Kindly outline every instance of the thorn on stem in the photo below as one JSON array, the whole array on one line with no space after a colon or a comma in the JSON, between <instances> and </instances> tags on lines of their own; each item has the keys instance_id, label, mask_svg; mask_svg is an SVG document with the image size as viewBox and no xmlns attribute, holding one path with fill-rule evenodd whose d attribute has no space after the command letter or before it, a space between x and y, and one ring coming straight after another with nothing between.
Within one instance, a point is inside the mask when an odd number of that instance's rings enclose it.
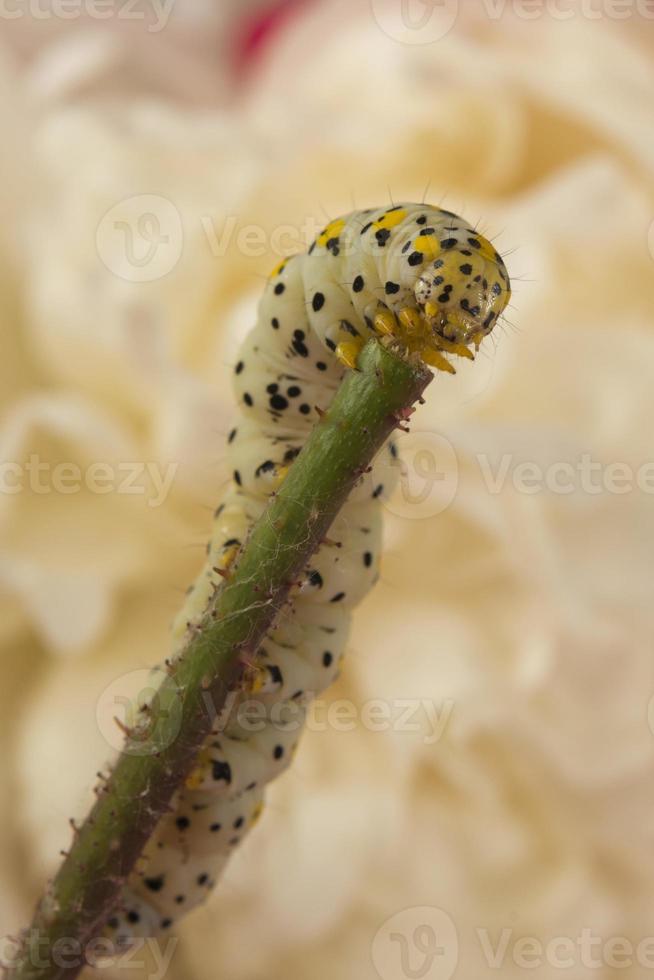
<instances>
[{"instance_id":1,"label":"thorn on stem","mask_svg":"<svg viewBox=\"0 0 654 980\"><path fill-rule=\"evenodd\" d=\"M398 422L408 421L415 412L415 407L406 407L395 411L393 414L395 421Z\"/></svg>"},{"instance_id":2,"label":"thorn on stem","mask_svg":"<svg viewBox=\"0 0 654 980\"><path fill-rule=\"evenodd\" d=\"M114 721L117 726L125 736L129 738L132 734L132 730L126 725L116 716L114 716Z\"/></svg>"}]
</instances>

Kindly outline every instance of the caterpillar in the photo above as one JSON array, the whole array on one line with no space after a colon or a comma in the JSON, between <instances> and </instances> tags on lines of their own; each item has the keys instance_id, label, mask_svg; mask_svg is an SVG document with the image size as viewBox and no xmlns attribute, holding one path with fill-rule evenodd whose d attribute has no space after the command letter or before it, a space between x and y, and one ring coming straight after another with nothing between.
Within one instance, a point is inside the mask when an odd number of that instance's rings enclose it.
<instances>
[{"instance_id":1,"label":"caterpillar","mask_svg":"<svg viewBox=\"0 0 654 980\"><path fill-rule=\"evenodd\" d=\"M227 493L215 511L206 560L173 626L173 653L181 653L189 630L199 622L214 592L235 561L249 531L301 449L311 427L314 406L327 407L345 372L355 369L360 349L373 335L414 354L439 371L455 373L451 357L474 358L474 351L492 330L511 296L505 263L489 241L453 212L422 204L400 204L384 209L357 210L328 224L305 253L285 259L272 271L259 305L257 323L240 348L234 372L234 389L243 417L228 435L227 448L233 476ZM256 700L258 725L252 727L232 705L229 716L217 719L189 777L173 799L171 811L161 819L122 895L122 902L107 924L107 934L119 947L171 928L185 914L206 899L233 851L262 813L265 785L290 765L309 703L332 683L340 670L352 610L378 578L381 543L380 499L390 486L363 477L295 588L292 603L265 638L237 695L239 706ZM396 451L391 442L385 449L390 464Z\"/></svg>"}]
</instances>

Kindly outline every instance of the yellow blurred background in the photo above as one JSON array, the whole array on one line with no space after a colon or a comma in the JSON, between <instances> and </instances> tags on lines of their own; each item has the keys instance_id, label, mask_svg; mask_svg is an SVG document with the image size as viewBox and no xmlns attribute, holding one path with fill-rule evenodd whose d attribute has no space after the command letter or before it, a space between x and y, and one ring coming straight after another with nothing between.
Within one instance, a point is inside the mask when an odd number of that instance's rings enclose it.
<instances>
[{"instance_id":1,"label":"yellow blurred background","mask_svg":"<svg viewBox=\"0 0 654 980\"><path fill-rule=\"evenodd\" d=\"M303 248L330 215L397 200L429 199L476 221L506 257L514 285L513 306L475 364L436 378L403 446L404 479L386 509L386 550L381 583L357 612L346 668L327 701L354 704L356 721L345 727L317 716L289 773L271 788L265 819L236 856L212 900L184 922L171 962L103 971L104 975L199 980L361 980L649 977L654 969L654 682L652 557L654 550L654 119L654 9L639 0L526 1L265 0L114 0L2 0L0 7L0 339L0 794L0 936L20 929L70 837L68 819L84 815L95 776L113 752L102 699L113 682L166 656L169 624L202 559L212 509L226 481L223 443L235 413L228 382L236 345L251 324L264 275L280 256ZM370 703L390 705L392 724L379 732L365 720Z\"/></svg>"}]
</instances>

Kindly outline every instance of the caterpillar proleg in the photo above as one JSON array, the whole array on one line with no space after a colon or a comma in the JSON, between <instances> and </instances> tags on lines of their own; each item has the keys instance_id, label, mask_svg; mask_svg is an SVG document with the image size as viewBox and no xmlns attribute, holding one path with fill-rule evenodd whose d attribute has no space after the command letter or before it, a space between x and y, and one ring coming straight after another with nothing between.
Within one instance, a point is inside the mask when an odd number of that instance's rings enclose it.
<instances>
[{"instance_id":1,"label":"caterpillar proleg","mask_svg":"<svg viewBox=\"0 0 654 980\"><path fill-rule=\"evenodd\" d=\"M439 371L454 373L452 358L470 358L495 325L510 297L509 278L502 259L490 243L454 213L423 204L401 204L385 209L357 211L329 223L306 253L286 259L271 274L259 306L257 323L241 347L234 370L234 386L242 417L227 439L233 480L215 512L206 560L173 626L174 654L182 652L188 632L199 622L215 590L234 562L252 527L300 451L320 409L327 408L345 372L355 369L359 352L371 336L419 358ZM309 704L336 679L342 659L352 610L378 578L381 544L380 499L390 488L365 474L294 588L292 602L256 652L237 702L258 704L256 723L235 708L217 722L184 786L175 795L171 811L160 821L124 891L121 906L108 922L107 933L120 945L170 929L188 911L205 900L233 851L262 813L265 785L291 763ZM385 450L391 460L395 450L390 442Z\"/></svg>"}]
</instances>

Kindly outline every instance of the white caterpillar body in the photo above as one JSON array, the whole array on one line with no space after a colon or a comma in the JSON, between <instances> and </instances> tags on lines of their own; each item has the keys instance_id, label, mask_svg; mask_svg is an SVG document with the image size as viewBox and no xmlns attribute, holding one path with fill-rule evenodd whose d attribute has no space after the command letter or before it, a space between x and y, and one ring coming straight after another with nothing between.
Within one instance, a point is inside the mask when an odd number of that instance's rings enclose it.
<instances>
[{"instance_id":1,"label":"white caterpillar body","mask_svg":"<svg viewBox=\"0 0 654 980\"><path fill-rule=\"evenodd\" d=\"M454 371L446 355L465 356L490 332L510 297L509 279L502 260L490 243L456 215L427 205L407 204L385 209L355 212L328 225L307 253L284 260L271 275L259 307L258 322L242 346L235 369L235 392L243 416L227 439L234 483L215 513L206 561L174 625L174 653L182 651L188 628L200 620L223 572L230 568L253 525L300 450L316 419L315 406L326 409L345 371L354 367L359 350L371 336L383 336L441 370ZM367 475L356 488L294 591L293 604L259 648L249 688L241 692L226 718L218 719L190 778L173 800L173 810L161 820L125 890L122 905L108 923L108 933L119 945L168 929L189 910L205 899L234 849L261 815L265 785L291 764L309 702L335 680L343 657L352 610L378 578L381 543L380 497L390 488ZM257 705L256 724L237 709L254 700ZM391 463L395 451L390 443L385 450Z\"/></svg>"}]
</instances>

